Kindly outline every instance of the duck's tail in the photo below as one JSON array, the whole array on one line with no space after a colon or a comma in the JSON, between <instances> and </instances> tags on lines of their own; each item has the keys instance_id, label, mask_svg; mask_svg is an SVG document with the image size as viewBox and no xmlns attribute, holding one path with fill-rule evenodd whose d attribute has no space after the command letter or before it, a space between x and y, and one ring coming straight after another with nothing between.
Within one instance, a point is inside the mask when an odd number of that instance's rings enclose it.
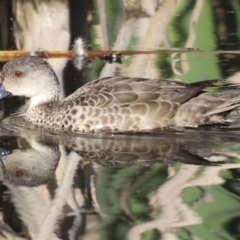
<instances>
[{"instance_id":1,"label":"duck's tail","mask_svg":"<svg viewBox=\"0 0 240 240\"><path fill-rule=\"evenodd\" d=\"M227 115L232 111L238 108L240 108L240 96L239 96L232 98L228 99L223 103L221 104L216 108L212 110L207 113L207 116L220 115Z\"/></svg>"}]
</instances>

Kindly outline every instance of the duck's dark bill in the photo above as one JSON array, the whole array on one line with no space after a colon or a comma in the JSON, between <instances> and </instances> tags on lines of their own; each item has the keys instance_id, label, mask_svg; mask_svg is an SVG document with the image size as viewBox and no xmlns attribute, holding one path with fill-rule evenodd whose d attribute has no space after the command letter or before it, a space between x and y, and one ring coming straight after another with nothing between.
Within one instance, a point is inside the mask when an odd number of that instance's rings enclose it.
<instances>
[{"instance_id":1,"label":"duck's dark bill","mask_svg":"<svg viewBox=\"0 0 240 240\"><path fill-rule=\"evenodd\" d=\"M1 85L0 88L0 101L6 99L10 94L10 93L6 91L4 87Z\"/></svg>"},{"instance_id":2,"label":"duck's dark bill","mask_svg":"<svg viewBox=\"0 0 240 240\"><path fill-rule=\"evenodd\" d=\"M7 149L3 147L0 147L0 160L4 160L10 153L11 152Z\"/></svg>"}]
</instances>

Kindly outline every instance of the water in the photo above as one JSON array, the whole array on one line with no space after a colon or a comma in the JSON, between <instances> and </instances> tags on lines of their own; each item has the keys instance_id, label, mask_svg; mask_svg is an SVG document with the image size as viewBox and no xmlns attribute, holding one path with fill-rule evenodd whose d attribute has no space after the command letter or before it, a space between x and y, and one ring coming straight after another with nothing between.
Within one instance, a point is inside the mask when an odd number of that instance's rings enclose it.
<instances>
[{"instance_id":1,"label":"water","mask_svg":"<svg viewBox=\"0 0 240 240\"><path fill-rule=\"evenodd\" d=\"M169 129L158 132L139 134L112 134L84 135L51 131L33 126L19 119L4 119L1 125L0 138L0 174L1 182L0 189L1 239L16 237L20 239L165 239L207 239L240 239L239 211L240 175L240 132L239 121L225 126L210 126L197 128ZM88 27L89 37L89 47L96 48L112 47L117 50L122 49L193 48L200 49L199 53L180 53L122 57L122 64L112 64L96 59L89 61L81 75L88 80L112 74L123 74L128 76L179 79L190 82L213 78L230 79L238 82L239 70L239 1L203 1L163 1L159 8L155 1L142 2L144 9L138 8L137 1L133 5L127 4L128 11L125 15L123 1L106 1L106 11L98 11L98 1L92 2L91 23ZM77 77L80 73L70 70L76 87L80 85ZM217 50L236 52L216 54ZM11 102L7 110L18 107ZM21 98L17 103L20 105L25 101ZM70 85L67 92L74 87Z\"/></svg>"}]
</instances>

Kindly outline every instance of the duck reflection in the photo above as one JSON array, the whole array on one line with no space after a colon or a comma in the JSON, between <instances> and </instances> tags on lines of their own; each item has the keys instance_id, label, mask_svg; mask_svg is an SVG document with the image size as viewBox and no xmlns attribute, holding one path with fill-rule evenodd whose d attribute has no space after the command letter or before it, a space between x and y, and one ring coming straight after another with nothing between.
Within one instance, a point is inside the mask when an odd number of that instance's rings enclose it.
<instances>
[{"instance_id":1,"label":"duck reflection","mask_svg":"<svg viewBox=\"0 0 240 240\"><path fill-rule=\"evenodd\" d=\"M171 138L158 135L140 135L136 136L116 135L114 137L96 138L79 138L74 141L68 141L64 140L64 144L71 150L77 153L85 159L90 159L91 161L107 167L112 167L119 168L133 166L148 166L156 162L160 162L169 163L177 161L182 163L202 165L211 165L215 163L209 161L202 156L194 152L198 148L191 146L186 148L185 144L182 144L180 139L175 139L174 133Z\"/></svg>"},{"instance_id":2,"label":"duck reflection","mask_svg":"<svg viewBox=\"0 0 240 240\"><path fill-rule=\"evenodd\" d=\"M0 169L1 179L15 185L34 187L45 183L53 176L59 160L60 156L58 145L43 143L41 141L33 139L29 140L19 137L0 137L0 156L1 160Z\"/></svg>"},{"instance_id":3,"label":"duck reflection","mask_svg":"<svg viewBox=\"0 0 240 240\"><path fill-rule=\"evenodd\" d=\"M60 153L58 145L60 143L64 144L68 152L73 152L85 161L90 161L106 167L121 168L132 166L148 166L156 162L161 162L170 163L175 161L184 163L202 165L214 165L215 163L207 160L203 157L185 149L180 143L172 141L174 139L154 139L154 137L142 136L120 136L116 137L104 138L91 138L87 137L77 138L62 138L61 140L52 138L51 141L46 136L44 139L39 137L12 137L6 136L0 137L0 156L1 160L0 169L0 175L3 180L15 185L32 187L43 184L53 177L60 157Z\"/></svg>"}]
</instances>

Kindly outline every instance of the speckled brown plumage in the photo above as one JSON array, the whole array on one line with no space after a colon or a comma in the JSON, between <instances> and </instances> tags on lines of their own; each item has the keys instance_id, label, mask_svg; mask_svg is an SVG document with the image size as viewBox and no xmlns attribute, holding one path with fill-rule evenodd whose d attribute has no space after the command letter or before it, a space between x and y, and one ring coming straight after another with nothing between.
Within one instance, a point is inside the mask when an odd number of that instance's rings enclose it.
<instances>
[{"instance_id":1,"label":"speckled brown plumage","mask_svg":"<svg viewBox=\"0 0 240 240\"><path fill-rule=\"evenodd\" d=\"M14 60L6 64L3 69L2 76L2 82L4 87L10 92L15 95L23 95L31 98L31 103L26 115L26 119L32 123L54 129L59 129L84 133L89 132L102 132L100 131L113 132L117 131L124 132L140 132L156 130L172 126L196 126L204 124L221 123L225 122L225 114L240 105L240 97L226 99L215 94L203 92L204 89L220 81L218 80L208 80L200 82L188 84L180 81L158 80L138 78L118 77L110 77L96 80L86 84L71 95L62 101L58 101L59 89L59 84L55 74L49 64L40 58L34 57L22 57ZM21 77L16 77L13 73L20 70L23 73Z\"/></svg>"}]
</instances>

